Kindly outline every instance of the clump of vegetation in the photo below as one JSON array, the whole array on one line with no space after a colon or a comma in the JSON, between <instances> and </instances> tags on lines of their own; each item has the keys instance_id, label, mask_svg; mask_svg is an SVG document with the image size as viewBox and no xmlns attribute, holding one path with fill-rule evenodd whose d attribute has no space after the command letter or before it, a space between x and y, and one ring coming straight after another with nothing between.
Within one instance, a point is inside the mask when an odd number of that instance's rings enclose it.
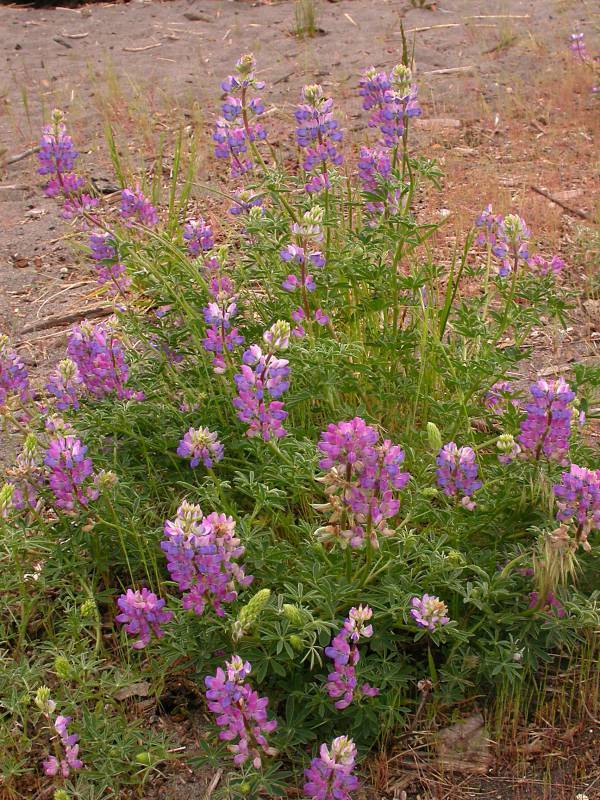
<instances>
[{"instance_id":1,"label":"clump of vegetation","mask_svg":"<svg viewBox=\"0 0 600 800\"><path fill-rule=\"evenodd\" d=\"M442 178L436 162L411 152L410 120L422 113L411 69L405 62L388 71L366 70L359 91L374 141L359 148L357 170L344 167L343 134L330 99L319 85L306 85L295 113L299 164L283 169L261 121L266 108L252 55L245 55L222 85L226 96L214 130L215 155L229 166L228 215L189 218L188 201L193 175L180 176L181 146L176 147L169 203L158 209L143 186L122 186L119 209L101 203L74 169L78 154L59 111L44 130L38 159L48 194L62 202L62 215L80 227L100 285L116 302L110 322L85 321L71 330L66 353L39 396L33 392L25 366L6 339L0 345L0 407L5 427L23 436L23 447L0 492L2 542L2 790L18 798L24 787L54 787L56 797L101 798L147 778L173 754L166 738L126 717L119 703L135 693L162 695L165 686L184 674L203 697L215 726L194 761L228 765L227 796L281 795L290 784L318 800L352 797L361 761L430 704L431 712L473 695L509 694L553 659L585 649L599 622L594 539L600 526L600 477L584 433L600 378L599 371L576 369L574 378L518 384L511 377L527 353L527 334L543 320L565 322L570 298L561 282L562 258L534 251L534 236L521 216L484 209L448 262L438 257L429 244L446 219L420 223L412 208L418 187Z\"/></svg>"}]
</instances>

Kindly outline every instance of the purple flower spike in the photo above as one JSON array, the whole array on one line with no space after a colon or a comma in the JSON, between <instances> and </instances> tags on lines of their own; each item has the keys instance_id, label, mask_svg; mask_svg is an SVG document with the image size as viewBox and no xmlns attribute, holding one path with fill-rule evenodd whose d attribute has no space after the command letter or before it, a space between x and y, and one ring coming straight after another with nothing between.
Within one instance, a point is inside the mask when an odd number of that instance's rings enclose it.
<instances>
[{"instance_id":1,"label":"purple flower spike","mask_svg":"<svg viewBox=\"0 0 600 800\"><path fill-rule=\"evenodd\" d=\"M411 602L412 608L410 612L419 627L425 628L432 632L448 623L451 619L447 616L448 612L446 604L437 597L424 594L421 598L417 597L413 597Z\"/></svg>"},{"instance_id":2,"label":"purple flower spike","mask_svg":"<svg viewBox=\"0 0 600 800\"><path fill-rule=\"evenodd\" d=\"M588 55L586 47L584 33L574 33L570 35L570 49L575 59L579 61L584 62L588 60Z\"/></svg>"},{"instance_id":3,"label":"purple flower spike","mask_svg":"<svg viewBox=\"0 0 600 800\"><path fill-rule=\"evenodd\" d=\"M576 396L562 377L557 380L548 382L542 378L530 386L530 400L525 407L526 415L521 424L521 429L517 439L526 455L538 461L543 454L549 459L563 463L568 452L573 410L571 405Z\"/></svg>"},{"instance_id":4,"label":"purple flower spike","mask_svg":"<svg viewBox=\"0 0 600 800\"><path fill-rule=\"evenodd\" d=\"M51 374L46 385L46 390L56 398L56 408L59 410L65 410L71 407L76 410L79 406L79 401L78 397L81 386L83 382L80 375L76 364L70 359L65 359L58 364L56 369Z\"/></svg>"},{"instance_id":5,"label":"purple flower spike","mask_svg":"<svg viewBox=\"0 0 600 800\"><path fill-rule=\"evenodd\" d=\"M223 460L224 450L222 443L218 440L218 434L210 431L205 426L197 429L191 427L180 442L177 450L177 454L185 458L190 458L190 467L195 468L202 461L204 465L207 469L211 469L217 461Z\"/></svg>"},{"instance_id":6,"label":"purple flower spike","mask_svg":"<svg viewBox=\"0 0 600 800\"><path fill-rule=\"evenodd\" d=\"M10 396L18 396L22 402L26 402L31 399L32 395L30 387L27 368L19 356L8 344L8 337L0 334L0 409L6 405Z\"/></svg>"},{"instance_id":7,"label":"purple flower spike","mask_svg":"<svg viewBox=\"0 0 600 800\"><path fill-rule=\"evenodd\" d=\"M60 758L55 755L48 756L42 763L43 770L46 776L55 776L59 775L64 778L68 777L71 770L83 768L83 762L79 757L78 735L74 734L69 734L68 727L72 719L71 717L59 715L55 718L54 728L59 738L59 747L62 751L62 757Z\"/></svg>"},{"instance_id":8,"label":"purple flower spike","mask_svg":"<svg viewBox=\"0 0 600 800\"><path fill-rule=\"evenodd\" d=\"M356 748L352 740L345 736L341 736L334 739L330 750L325 743L321 745L318 758L313 759L309 768L305 770L304 796L313 800L351 800L351 793L358 788L359 784L357 777L353 773L356 756Z\"/></svg>"},{"instance_id":9,"label":"purple flower spike","mask_svg":"<svg viewBox=\"0 0 600 800\"><path fill-rule=\"evenodd\" d=\"M458 447L453 441L443 446L436 459L438 467L436 471L439 485L443 488L445 494L449 496L462 495L461 503L471 511L476 505L471 498L472 494L482 486L482 482L478 478L478 468L475 453L471 447Z\"/></svg>"},{"instance_id":10,"label":"purple flower spike","mask_svg":"<svg viewBox=\"0 0 600 800\"><path fill-rule=\"evenodd\" d=\"M201 217L195 220L191 220L185 225L183 233L183 238L187 243L188 251L192 257L197 257L202 252L206 252L210 250L214 247L214 239L212 226Z\"/></svg>"},{"instance_id":11,"label":"purple flower spike","mask_svg":"<svg viewBox=\"0 0 600 800\"><path fill-rule=\"evenodd\" d=\"M152 227L156 225L159 220L157 212L154 207L141 191L138 185L135 190L128 188L124 189L121 194L121 217L125 220L129 221L136 219L139 223L148 227Z\"/></svg>"},{"instance_id":12,"label":"purple flower spike","mask_svg":"<svg viewBox=\"0 0 600 800\"><path fill-rule=\"evenodd\" d=\"M236 561L244 555L244 548L235 534L235 523L232 518L216 512L204 517L199 506L183 502L179 508L175 520L166 522L164 530L165 537L160 546L167 556L167 566L172 579L183 593L183 608L192 609L197 616L202 614L207 604L212 606L218 616L224 616L223 603L233 602L237 597L236 583L240 586L247 586L253 581L252 576L246 576L242 567Z\"/></svg>"},{"instance_id":13,"label":"purple flower spike","mask_svg":"<svg viewBox=\"0 0 600 800\"><path fill-rule=\"evenodd\" d=\"M508 381L499 381L492 385L485 395L484 402L485 407L493 413L497 415L503 415L511 404L517 409L519 405L519 401L514 397L515 389Z\"/></svg>"},{"instance_id":14,"label":"purple flower spike","mask_svg":"<svg viewBox=\"0 0 600 800\"><path fill-rule=\"evenodd\" d=\"M233 656L230 662L226 662L226 671L219 667L214 676L205 677L207 703L209 710L216 715L216 723L222 729L218 738L229 743L228 748L234 755L233 761L236 766L240 766L250 759L254 768L260 769L262 762L262 754L271 756L276 754L276 750L269 746L266 736L277 728L277 720L268 720L267 714L268 698L260 696L245 679L251 671L251 665L237 656Z\"/></svg>"},{"instance_id":15,"label":"purple flower spike","mask_svg":"<svg viewBox=\"0 0 600 800\"><path fill-rule=\"evenodd\" d=\"M553 256L550 262L539 254L536 255L532 256L529 262L529 265L538 271L543 276L550 274L557 275L565 268L565 262L558 256Z\"/></svg>"},{"instance_id":16,"label":"purple flower spike","mask_svg":"<svg viewBox=\"0 0 600 800\"><path fill-rule=\"evenodd\" d=\"M98 496L98 491L86 480L93 475L93 467L91 458L86 457L87 447L75 436L70 434L52 439L46 452L44 463L49 468L48 481L51 489L55 497L57 506L68 511L74 510L77 503L85 507L89 504L89 500L95 500Z\"/></svg>"},{"instance_id":17,"label":"purple flower spike","mask_svg":"<svg viewBox=\"0 0 600 800\"><path fill-rule=\"evenodd\" d=\"M592 529L600 530L600 470L590 470L571 463L569 472L562 472L561 482L553 486L553 491L557 499L558 510L557 517L561 522L572 523L576 529L576 538L586 551L591 549L587 540L589 534Z\"/></svg>"},{"instance_id":18,"label":"purple flower spike","mask_svg":"<svg viewBox=\"0 0 600 800\"><path fill-rule=\"evenodd\" d=\"M240 372L234 376L237 394L233 401L239 419L249 425L245 435L249 437L261 436L266 441L287 435L282 423L288 416L281 401L277 400L289 387L289 362L274 355L274 346L270 344L268 353L264 353L258 345L253 345L244 352Z\"/></svg>"},{"instance_id":19,"label":"purple flower spike","mask_svg":"<svg viewBox=\"0 0 600 800\"><path fill-rule=\"evenodd\" d=\"M302 93L303 103L296 108L295 117L298 124L296 131L296 140L299 146L305 150L303 166L308 173L318 168L320 174L310 177L304 189L309 193L316 193L329 188L328 164L338 166L344 161L337 148L343 137L339 124L334 118L332 112L333 100L325 97L321 86L315 84L305 86Z\"/></svg>"},{"instance_id":20,"label":"purple flower spike","mask_svg":"<svg viewBox=\"0 0 600 800\"><path fill-rule=\"evenodd\" d=\"M510 274L514 266L521 260L529 264L529 241L531 233L524 220L516 214L505 216L496 228L496 241L491 250L502 262L499 272L500 277L505 277Z\"/></svg>"},{"instance_id":21,"label":"purple flower spike","mask_svg":"<svg viewBox=\"0 0 600 800\"><path fill-rule=\"evenodd\" d=\"M264 113L265 108L260 98L251 95L252 90L259 90L264 87L264 83L255 79L255 61L252 54L245 54L236 63L236 75L229 75L222 84L223 90L228 93L222 106L222 116L217 120L213 133L216 157L229 159L232 177L240 177L253 169L253 163L247 155L250 144L266 139L266 132L257 119Z\"/></svg>"},{"instance_id":22,"label":"purple flower spike","mask_svg":"<svg viewBox=\"0 0 600 800\"><path fill-rule=\"evenodd\" d=\"M329 472L319 480L325 484L329 502L318 509L332 511L330 524L318 530L318 535L322 538L340 537L343 546L349 543L353 547L364 547L368 530L371 547L379 547L378 534L392 535L386 521L397 515L401 504L395 493L405 488L410 478L409 473L401 469L405 456L401 447L393 445L388 439L379 444L379 433L358 416L352 420L329 425L327 431L323 432L318 447L325 457L320 460L319 467Z\"/></svg>"},{"instance_id":23,"label":"purple flower spike","mask_svg":"<svg viewBox=\"0 0 600 800\"><path fill-rule=\"evenodd\" d=\"M67 352L69 356L76 365L83 384L88 392L99 399L114 393L120 399L143 399L143 394L132 390L126 387L129 371L122 344L109 325L105 323L93 325L87 320L73 327L68 339Z\"/></svg>"},{"instance_id":24,"label":"purple flower spike","mask_svg":"<svg viewBox=\"0 0 600 800\"><path fill-rule=\"evenodd\" d=\"M335 703L336 709L341 710L349 706L354 698L357 685L356 666L360 658L357 644L361 638L370 638L374 631L370 624L365 624L372 618L372 610L367 606L350 609L349 615L340 631L325 650L325 654L334 661L334 670L328 675L327 690L330 697L339 699ZM360 688L359 693L371 697L379 694L379 690L366 683Z\"/></svg>"},{"instance_id":25,"label":"purple flower spike","mask_svg":"<svg viewBox=\"0 0 600 800\"><path fill-rule=\"evenodd\" d=\"M363 109L372 112L368 123L370 127L378 128L382 135L385 146L391 148L397 147L401 143L407 118L422 114L417 99L417 87L413 82L411 69L402 64L394 66L389 75L372 67L366 70L360 82L359 94L363 99Z\"/></svg>"},{"instance_id":26,"label":"purple flower spike","mask_svg":"<svg viewBox=\"0 0 600 800\"><path fill-rule=\"evenodd\" d=\"M117 604L121 612L114 618L118 623L123 624L126 632L130 635L139 637L131 646L136 649L142 649L149 643L153 632L159 639L165 634L161 626L171 620L173 616L172 610L164 609L165 599L161 599L144 587L141 591L128 589L126 593L118 597Z\"/></svg>"}]
</instances>

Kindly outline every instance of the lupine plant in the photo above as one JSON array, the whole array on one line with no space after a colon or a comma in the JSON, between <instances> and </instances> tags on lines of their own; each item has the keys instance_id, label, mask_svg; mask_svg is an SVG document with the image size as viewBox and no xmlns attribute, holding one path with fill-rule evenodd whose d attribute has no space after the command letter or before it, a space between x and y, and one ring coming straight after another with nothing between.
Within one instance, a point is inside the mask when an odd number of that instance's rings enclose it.
<instances>
[{"instance_id":1,"label":"lupine plant","mask_svg":"<svg viewBox=\"0 0 600 800\"><path fill-rule=\"evenodd\" d=\"M357 81L357 98L365 112L365 136L352 143L322 86L304 86L289 135L298 158L282 160L261 121L268 107L253 55L244 55L221 85L225 96L213 135L217 164L227 162L218 191L229 213L188 209L191 180L175 176L168 210L154 203L143 181L123 186L119 206L101 204L72 171L78 155L62 114L55 112L39 146L39 170L85 243L100 289L115 300L115 315L107 322L84 321L69 332L65 356L35 392L24 362L4 337L0 342L0 411L4 427L24 439L0 493L3 559L13 567L2 611L3 639L17 661L49 631L97 665L145 676L157 697L185 679L215 721L196 760L220 760L229 768L232 796L276 794L291 783L312 800L343 800L355 796L362 758L411 723L426 684L430 725L436 725L436 710L474 693L492 696L499 685L519 684L562 649L574 653L598 623L595 535L600 527L600 474L585 435L599 378L582 370L550 380L516 380L531 330L545 320L565 324L570 297L564 282L569 260L537 249L538 237L520 214L481 210L451 258L432 253L431 240L448 221L423 222L413 207L414 195L443 178L436 163L414 152L410 121L421 112L416 81L407 60L386 70L368 69ZM52 675L53 697L39 689L39 736L24 703L3 704L27 734L41 793L100 784L102 774L123 774L98 747L98 712L108 701L73 689L82 680L63 658ZM144 779L166 751L151 745L130 758ZM45 660L24 685L42 686L49 669ZM59 700L70 716L52 716ZM20 765L24 757L15 743L10 751Z\"/></svg>"}]
</instances>

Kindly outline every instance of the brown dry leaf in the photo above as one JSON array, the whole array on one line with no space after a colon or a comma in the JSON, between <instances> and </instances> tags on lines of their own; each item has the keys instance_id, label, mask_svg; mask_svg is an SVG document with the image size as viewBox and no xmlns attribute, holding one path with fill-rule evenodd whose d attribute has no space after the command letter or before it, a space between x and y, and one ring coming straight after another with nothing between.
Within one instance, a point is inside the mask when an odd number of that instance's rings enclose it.
<instances>
[{"instance_id":1,"label":"brown dry leaf","mask_svg":"<svg viewBox=\"0 0 600 800\"><path fill-rule=\"evenodd\" d=\"M150 693L150 683L145 681L132 684L123 687L116 691L113 696L117 701L122 701L132 697L147 697Z\"/></svg>"},{"instance_id":2,"label":"brown dry leaf","mask_svg":"<svg viewBox=\"0 0 600 800\"><path fill-rule=\"evenodd\" d=\"M439 733L438 748L438 761L439 765L458 772L477 773L486 773L490 765L491 759L488 736L484 726L483 715L476 713L445 729Z\"/></svg>"}]
</instances>

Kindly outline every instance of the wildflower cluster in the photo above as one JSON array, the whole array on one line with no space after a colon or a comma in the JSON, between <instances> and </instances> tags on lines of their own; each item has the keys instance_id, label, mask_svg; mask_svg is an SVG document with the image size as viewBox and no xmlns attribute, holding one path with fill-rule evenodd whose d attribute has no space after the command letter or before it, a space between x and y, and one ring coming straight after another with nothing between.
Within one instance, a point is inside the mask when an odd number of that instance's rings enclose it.
<instances>
[{"instance_id":1,"label":"wildflower cluster","mask_svg":"<svg viewBox=\"0 0 600 800\"><path fill-rule=\"evenodd\" d=\"M207 469L211 469L215 463L219 461L223 458L224 450L223 446L218 439L218 433L209 431L205 426L197 429L191 428L185 434L183 438L180 442L177 451L178 455L190 459L190 467L194 468L202 461L204 465Z\"/></svg>"},{"instance_id":2,"label":"wildflower cluster","mask_svg":"<svg viewBox=\"0 0 600 800\"><path fill-rule=\"evenodd\" d=\"M370 127L379 129L384 143L388 148L397 148L402 140L407 120L422 113L417 98L417 88L414 83L411 69L403 64L398 64L389 73L378 71L373 66L366 71L360 81L359 95L363 98L363 109L372 112L368 122Z\"/></svg>"},{"instance_id":3,"label":"wildflower cluster","mask_svg":"<svg viewBox=\"0 0 600 800\"><path fill-rule=\"evenodd\" d=\"M283 404L279 399L289 387L289 361L278 357L274 353L287 349L289 345L289 324L280 322L264 333L263 337L267 345L266 353L257 345L252 345L243 353L240 371L234 377L237 394L233 401L239 419L248 424L246 435L252 438L260 435L265 442L287 435L282 423L288 416Z\"/></svg>"},{"instance_id":4,"label":"wildflower cluster","mask_svg":"<svg viewBox=\"0 0 600 800\"><path fill-rule=\"evenodd\" d=\"M206 351L213 354L212 365L215 373L222 373L226 370L228 354L232 353L236 348L243 344L244 338L233 321L238 313L237 296L233 282L228 276L213 266L208 283L208 290L212 299L203 309L204 320L207 326L202 344Z\"/></svg>"},{"instance_id":5,"label":"wildflower cluster","mask_svg":"<svg viewBox=\"0 0 600 800\"><path fill-rule=\"evenodd\" d=\"M106 231L94 231L90 233L88 245L90 252L90 258L93 262L99 284L106 287L112 293L125 293L131 284L131 280L127 274L125 265L119 260L117 243L112 234Z\"/></svg>"},{"instance_id":6,"label":"wildflower cluster","mask_svg":"<svg viewBox=\"0 0 600 800\"><path fill-rule=\"evenodd\" d=\"M146 588L139 590L129 589L117 599L117 603L120 613L115 617L116 621L124 626L124 630L131 636L137 636L137 640L131 646L136 649L142 649L150 642L152 633L159 638L165 635L162 626L173 618L173 612L164 608L165 600L158 597Z\"/></svg>"},{"instance_id":7,"label":"wildflower cluster","mask_svg":"<svg viewBox=\"0 0 600 800\"><path fill-rule=\"evenodd\" d=\"M216 724L222 728L219 737L223 740L229 742L229 750L234 754L233 763L240 766L250 759L253 766L257 769L261 768L263 754L270 756L276 754L276 750L268 744L266 736L276 729L278 721L267 719L268 698L259 696L246 679L252 670L249 662L245 662L238 656L233 656L231 660L225 663L225 671L219 666L214 676L205 677L207 705L210 711L216 715Z\"/></svg>"},{"instance_id":8,"label":"wildflower cluster","mask_svg":"<svg viewBox=\"0 0 600 800\"><path fill-rule=\"evenodd\" d=\"M436 459L438 467L436 471L438 483L447 496L461 496L461 504L466 508L472 511L475 506L472 496L482 485L482 481L478 479L478 468L475 451L470 447L466 446L459 448L453 441L442 447Z\"/></svg>"},{"instance_id":9,"label":"wildflower cluster","mask_svg":"<svg viewBox=\"0 0 600 800\"><path fill-rule=\"evenodd\" d=\"M50 691L47 687L39 687L35 697L35 703L54 732L53 739L55 754L50 755L41 763L46 776L60 776L66 779L72 771L84 767L83 761L79 757L78 735L69 732L68 727L72 720L71 716L58 715L53 719L53 715L56 708L56 702L51 698Z\"/></svg>"},{"instance_id":10,"label":"wildflower cluster","mask_svg":"<svg viewBox=\"0 0 600 800\"><path fill-rule=\"evenodd\" d=\"M62 196L63 200L62 216L66 219L70 219L84 212L89 212L98 205L99 200L84 191L86 180L72 171L79 154L75 149L72 138L67 134L63 113L55 109L52 113L52 119L49 125L44 126L39 144L39 150L37 154L39 165L38 174L52 176L45 187L46 196L53 197Z\"/></svg>"},{"instance_id":11,"label":"wildflower cluster","mask_svg":"<svg viewBox=\"0 0 600 800\"><path fill-rule=\"evenodd\" d=\"M128 224L132 224L134 221L147 227L153 227L159 222L157 211L148 198L144 195L139 186L134 189L126 188L121 192L121 198L120 217Z\"/></svg>"},{"instance_id":12,"label":"wildflower cluster","mask_svg":"<svg viewBox=\"0 0 600 800\"><path fill-rule=\"evenodd\" d=\"M236 63L236 74L228 76L220 86L227 94L222 106L222 116L217 120L213 134L216 158L229 158L231 175L237 178L252 170L253 164L248 154L254 143L266 139L266 132L263 127L256 119L264 113L265 108L260 98L250 94L251 90L261 90L265 83L255 78L255 60L253 54L245 54Z\"/></svg>"},{"instance_id":13,"label":"wildflower cluster","mask_svg":"<svg viewBox=\"0 0 600 800\"><path fill-rule=\"evenodd\" d=\"M48 469L48 483L54 495L57 507L69 511L74 510L77 504L87 506L90 500L95 500L98 496L98 491L90 480L93 475L93 467L91 458L86 455L87 447L74 435L68 433L51 439L44 459L44 463Z\"/></svg>"},{"instance_id":14,"label":"wildflower cluster","mask_svg":"<svg viewBox=\"0 0 600 800\"><path fill-rule=\"evenodd\" d=\"M339 124L332 115L333 99L325 97L321 86L316 84L304 86L302 93L302 102L294 112L298 126L296 130L296 141L304 151L303 168L308 173L317 170L317 174L310 177L305 185L305 190L309 193L317 193L330 187L328 164L339 166L344 160L337 148L343 137Z\"/></svg>"},{"instance_id":15,"label":"wildflower cluster","mask_svg":"<svg viewBox=\"0 0 600 800\"><path fill-rule=\"evenodd\" d=\"M541 379L530 386L530 400L525 406L526 415L521 424L520 432L517 439L525 455L538 461L542 455L549 459L564 463L569 447L569 439L571 432L571 420L573 413L572 403L575 398L575 394L563 377L551 382Z\"/></svg>"},{"instance_id":16,"label":"wildflower cluster","mask_svg":"<svg viewBox=\"0 0 600 800\"><path fill-rule=\"evenodd\" d=\"M126 360L122 342L109 324L103 323L93 325L86 320L79 325L74 326L69 336L67 347L67 353L77 368L81 383L87 392L98 399L114 394L118 399L143 399L143 394L126 387L129 375L129 367Z\"/></svg>"},{"instance_id":17,"label":"wildflower cluster","mask_svg":"<svg viewBox=\"0 0 600 800\"><path fill-rule=\"evenodd\" d=\"M313 800L351 800L351 792L358 788L358 779L353 773L356 756L356 748L353 741L346 736L340 736L333 740L330 749L325 743L320 746L319 757L313 759L310 766L305 772L304 796Z\"/></svg>"},{"instance_id":18,"label":"wildflower cluster","mask_svg":"<svg viewBox=\"0 0 600 800\"><path fill-rule=\"evenodd\" d=\"M323 217L323 208L315 206L304 214L301 221L292 223L291 230L295 242L287 245L280 252L281 259L291 267L295 267L297 272L288 274L281 286L288 292L299 294L300 303L291 313L292 320L296 323L292 333L299 338L306 334L305 324L312 324L313 319L318 325L326 325L329 321L328 315L320 308L312 310L310 295L317 287L310 269L322 269L325 265L325 258L321 250L315 248L323 239L322 221Z\"/></svg>"},{"instance_id":19,"label":"wildflower cluster","mask_svg":"<svg viewBox=\"0 0 600 800\"><path fill-rule=\"evenodd\" d=\"M325 486L328 503L317 506L318 510L332 512L328 524L317 532L320 538L339 540L345 547L348 543L353 548L363 547L366 541L371 547L378 548L378 534L386 536L393 533L386 522L397 515L400 505L397 493L405 487L410 477L409 473L401 470L405 455L401 447L386 439L380 444L377 429L366 424L362 418L357 417L349 421L329 425L327 430L322 433L318 446L324 456L318 464L326 473L320 480Z\"/></svg>"},{"instance_id":20,"label":"wildflower cluster","mask_svg":"<svg viewBox=\"0 0 600 800\"><path fill-rule=\"evenodd\" d=\"M9 345L8 337L0 334L0 411L6 406L10 397L19 397L22 402L27 402L32 396L27 368L20 357Z\"/></svg>"},{"instance_id":21,"label":"wildflower cluster","mask_svg":"<svg viewBox=\"0 0 600 800\"><path fill-rule=\"evenodd\" d=\"M417 625L432 632L445 625L450 621L446 604L437 597L425 594L421 597L413 597L411 603L412 607L410 612Z\"/></svg>"},{"instance_id":22,"label":"wildflower cluster","mask_svg":"<svg viewBox=\"0 0 600 800\"><path fill-rule=\"evenodd\" d=\"M357 644L361 638L370 638L373 633L372 625L366 624L372 617L372 610L367 606L352 607L342 628L325 650L325 654L334 661L334 670L328 675L327 684L327 690L330 697L339 699L335 703L336 709L340 710L349 706L354 698L357 685L356 666L360 657ZM360 688L360 695L372 697L379 694L379 690L364 682Z\"/></svg>"},{"instance_id":23,"label":"wildflower cluster","mask_svg":"<svg viewBox=\"0 0 600 800\"><path fill-rule=\"evenodd\" d=\"M600 470L592 470L572 464L568 472L563 472L560 483L553 485L553 492L557 499L558 509L557 517L560 521L573 524L576 529L576 539L587 550L591 549L588 540L589 533L593 529L600 529Z\"/></svg>"},{"instance_id":24,"label":"wildflower cluster","mask_svg":"<svg viewBox=\"0 0 600 800\"><path fill-rule=\"evenodd\" d=\"M184 502L178 508L175 520L167 520L164 527L164 539L160 545L167 557L167 567L172 579L183 593L183 608L192 609L197 616L202 614L207 604L212 606L217 616L224 616L223 603L232 603L237 597L236 582L241 588L249 585L254 578L245 574L243 568L236 562L244 555L244 548L235 534L235 521L230 517L214 512L204 517L199 506Z\"/></svg>"}]
</instances>

